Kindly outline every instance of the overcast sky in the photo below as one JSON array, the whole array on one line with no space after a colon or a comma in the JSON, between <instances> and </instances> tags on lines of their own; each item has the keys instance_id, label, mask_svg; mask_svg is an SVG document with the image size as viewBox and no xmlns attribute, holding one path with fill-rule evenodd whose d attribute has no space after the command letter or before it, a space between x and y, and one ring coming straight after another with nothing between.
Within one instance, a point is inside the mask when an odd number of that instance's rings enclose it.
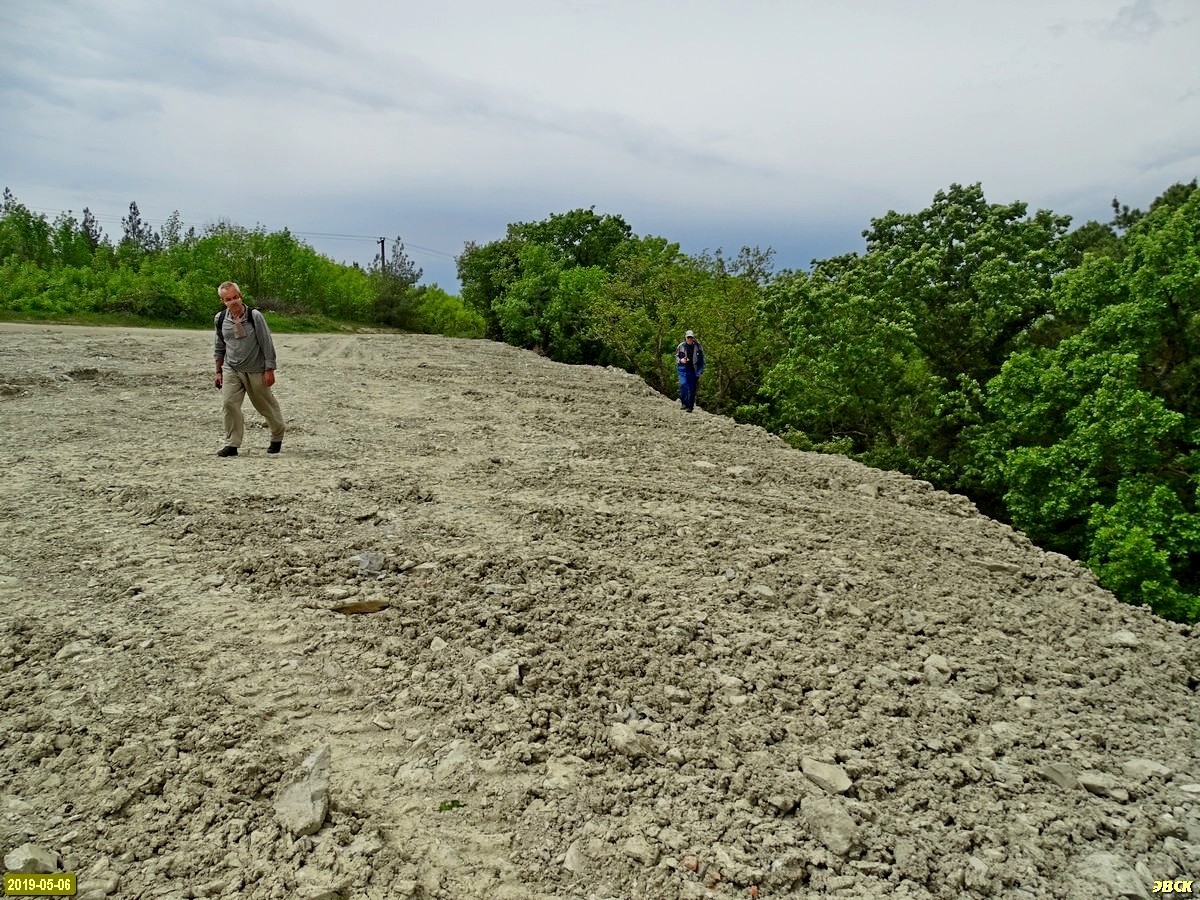
<instances>
[{"instance_id":1,"label":"overcast sky","mask_svg":"<svg viewBox=\"0 0 1200 900\"><path fill-rule=\"evenodd\" d=\"M335 260L371 262L377 236L401 236L429 281L457 291L453 258L467 242L501 238L507 225L585 206L622 215L636 233L678 240L686 251L774 246L779 268L806 268L811 260L862 248L861 231L887 210L917 211L949 184L981 182L989 200L1108 221L1112 196L1142 209L1168 185L1200 175L1200 0L678 0L461 0L366 2L219 0L0 0L0 178L26 205L49 214L89 206L112 236L132 199L156 225L175 210L196 226L225 219L244 226L288 227Z\"/></svg>"}]
</instances>

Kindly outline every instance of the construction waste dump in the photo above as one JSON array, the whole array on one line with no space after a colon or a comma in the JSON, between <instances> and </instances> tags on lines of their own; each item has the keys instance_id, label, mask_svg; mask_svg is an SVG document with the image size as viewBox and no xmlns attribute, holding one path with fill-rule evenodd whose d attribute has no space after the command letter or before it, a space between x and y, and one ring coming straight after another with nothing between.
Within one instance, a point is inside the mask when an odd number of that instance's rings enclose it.
<instances>
[{"instance_id":1,"label":"construction waste dump","mask_svg":"<svg viewBox=\"0 0 1200 900\"><path fill-rule=\"evenodd\" d=\"M704 380L694 415L617 369L569 367L500 344L415 335L278 335L278 396L288 427L281 455L267 456L264 422L249 405L241 455L221 460L221 404L212 384L211 332L0 324L0 827L6 872L73 872L82 898L622 898L833 896L919 898L1135 898L1200 889L1200 644L1194 631L1118 602L1080 565L981 515L967 499L838 457L798 452L764 431L704 412Z\"/></svg>"}]
</instances>

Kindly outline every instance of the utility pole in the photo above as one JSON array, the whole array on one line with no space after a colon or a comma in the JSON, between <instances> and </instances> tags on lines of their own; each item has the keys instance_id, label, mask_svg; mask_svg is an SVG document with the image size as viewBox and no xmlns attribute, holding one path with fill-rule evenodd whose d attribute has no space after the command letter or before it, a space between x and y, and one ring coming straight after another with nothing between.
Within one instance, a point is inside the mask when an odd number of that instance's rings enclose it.
<instances>
[{"instance_id":1,"label":"utility pole","mask_svg":"<svg viewBox=\"0 0 1200 900\"><path fill-rule=\"evenodd\" d=\"M382 274L386 269L386 254L385 245L386 239L381 236L378 240L380 247L380 270Z\"/></svg>"}]
</instances>

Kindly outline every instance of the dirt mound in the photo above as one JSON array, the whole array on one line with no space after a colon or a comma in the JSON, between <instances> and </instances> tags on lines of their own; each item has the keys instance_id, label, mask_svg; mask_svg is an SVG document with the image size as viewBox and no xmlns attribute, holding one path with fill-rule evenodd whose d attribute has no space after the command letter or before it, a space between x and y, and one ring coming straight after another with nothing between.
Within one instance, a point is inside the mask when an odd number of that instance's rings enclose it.
<instances>
[{"instance_id":1,"label":"dirt mound","mask_svg":"<svg viewBox=\"0 0 1200 900\"><path fill-rule=\"evenodd\" d=\"M795 452L764 432L699 412L689 416L634 378L613 370L561 366L501 345L416 336L279 336L279 397L290 427L281 456L266 456L267 433L248 405L248 439L239 458L217 459L220 420L206 333L0 326L0 447L8 464L0 489L0 843L8 868L53 865L81 876L81 897L434 898L851 896L1044 898L1150 897L1157 882L1200 878L1200 709L1196 637L1114 599L1081 568L927 484L830 457Z\"/></svg>"}]
</instances>

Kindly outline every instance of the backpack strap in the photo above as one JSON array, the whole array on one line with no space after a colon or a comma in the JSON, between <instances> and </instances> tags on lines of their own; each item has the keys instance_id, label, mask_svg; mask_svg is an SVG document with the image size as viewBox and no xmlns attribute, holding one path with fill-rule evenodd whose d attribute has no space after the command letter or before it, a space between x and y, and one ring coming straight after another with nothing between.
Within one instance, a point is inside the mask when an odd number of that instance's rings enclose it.
<instances>
[{"instance_id":1,"label":"backpack strap","mask_svg":"<svg viewBox=\"0 0 1200 900\"><path fill-rule=\"evenodd\" d=\"M222 309L217 318L216 323L216 332L220 334L226 315L227 310ZM250 323L257 337L257 327L254 316L255 309L247 307L247 318Z\"/></svg>"}]
</instances>

